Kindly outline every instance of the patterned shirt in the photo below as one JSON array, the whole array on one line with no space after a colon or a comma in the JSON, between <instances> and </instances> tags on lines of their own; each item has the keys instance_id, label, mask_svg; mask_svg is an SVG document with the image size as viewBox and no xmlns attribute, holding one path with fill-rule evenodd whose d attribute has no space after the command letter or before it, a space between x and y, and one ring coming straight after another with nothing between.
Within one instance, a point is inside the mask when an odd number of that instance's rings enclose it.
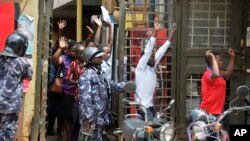
<instances>
[{"instance_id":1,"label":"patterned shirt","mask_svg":"<svg viewBox=\"0 0 250 141\"><path fill-rule=\"evenodd\" d=\"M93 67L88 67L80 77L79 82L79 91L80 97L79 101L80 123L82 124L87 121L87 122L91 122L100 125L107 125L111 123L111 95L109 94L113 94L117 92L123 92L124 90L123 88L125 84L124 82L118 83L116 83L107 78L107 76L104 71L101 71Z\"/></svg>"},{"instance_id":2,"label":"patterned shirt","mask_svg":"<svg viewBox=\"0 0 250 141\"><path fill-rule=\"evenodd\" d=\"M77 84L70 83L68 79L67 78L67 73L71 66L72 61L73 61L71 57L68 55L62 55L63 60L63 64L61 65L63 74L63 78L62 87L63 93L71 95L74 95L75 91L76 87L77 89Z\"/></svg>"},{"instance_id":3,"label":"patterned shirt","mask_svg":"<svg viewBox=\"0 0 250 141\"><path fill-rule=\"evenodd\" d=\"M11 113L17 113L20 111L22 104L23 85L23 81L24 79L29 80L31 80L33 72L31 67L26 58L19 57L17 58L12 58L1 56L0 57L0 107L0 113L6 114Z\"/></svg>"},{"instance_id":4,"label":"patterned shirt","mask_svg":"<svg viewBox=\"0 0 250 141\"><path fill-rule=\"evenodd\" d=\"M79 59L76 59L72 61L69 68L66 73L66 79L76 81L80 80L79 79L81 74L83 73L84 69L83 65L77 60ZM74 94L75 99L79 99L79 94L78 87L76 87Z\"/></svg>"},{"instance_id":5,"label":"patterned shirt","mask_svg":"<svg viewBox=\"0 0 250 141\"><path fill-rule=\"evenodd\" d=\"M103 63L101 65L102 70L106 73L109 79L111 79L112 71L112 61L111 57L107 60L103 60Z\"/></svg>"}]
</instances>

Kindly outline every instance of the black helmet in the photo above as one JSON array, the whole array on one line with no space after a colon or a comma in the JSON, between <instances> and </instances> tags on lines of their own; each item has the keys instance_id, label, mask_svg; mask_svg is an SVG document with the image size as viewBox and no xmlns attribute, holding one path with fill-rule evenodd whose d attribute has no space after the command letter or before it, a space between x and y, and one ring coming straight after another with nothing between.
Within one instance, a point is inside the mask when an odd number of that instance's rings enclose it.
<instances>
[{"instance_id":1,"label":"black helmet","mask_svg":"<svg viewBox=\"0 0 250 141\"><path fill-rule=\"evenodd\" d=\"M95 57L99 57L104 55L106 54L97 48L95 47L88 47L84 49L82 54L84 59L86 63L90 63L92 58Z\"/></svg>"},{"instance_id":2,"label":"black helmet","mask_svg":"<svg viewBox=\"0 0 250 141\"><path fill-rule=\"evenodd\" d=\"M28 38L24 35L20 33L16 32L12 32L14 33L11 33L8 37L5 42L5 47L4 51L0 53L1 56L18 57L20 57L24 56L25 53L27 49L28 45Z\"/></svg>"}]
</instances>

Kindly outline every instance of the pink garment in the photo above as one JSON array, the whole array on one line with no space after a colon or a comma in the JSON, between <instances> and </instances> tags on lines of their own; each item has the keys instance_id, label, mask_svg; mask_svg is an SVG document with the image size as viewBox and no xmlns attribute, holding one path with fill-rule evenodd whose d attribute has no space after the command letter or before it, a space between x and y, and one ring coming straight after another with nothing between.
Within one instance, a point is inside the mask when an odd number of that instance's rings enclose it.
<instances>
[{"instance_id":1,"label":"pink garment","mask_svg":"<svg viewBox=\"0 0 250 141\"><path fill-rule=\"evenodd\" d=\"M28 80L23 80L23 91L25 94L28 90L29 85L30 81Z\"/></svg>"}]
</instances>

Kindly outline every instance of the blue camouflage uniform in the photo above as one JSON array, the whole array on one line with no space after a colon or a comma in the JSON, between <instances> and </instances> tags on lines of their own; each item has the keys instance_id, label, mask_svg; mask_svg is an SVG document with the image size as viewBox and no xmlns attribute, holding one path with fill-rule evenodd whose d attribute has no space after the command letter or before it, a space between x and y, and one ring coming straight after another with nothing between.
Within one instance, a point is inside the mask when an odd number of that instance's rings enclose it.
<instances>
[{"instance_id":1,"label":"blue camouflage uniform","mask_svg":"<svg viewBox=\"0 0 250 141\"><path fill-rule=\"evenodd\" d=\"M124 82L118 83L116 83L110 80L107 76L104 71L99 70L93 67L88 67L90 68L86 68L85 72L80 76L79 83L79 92L80 96L79 103L79 107L80 125L83 125L84 122L89 122L96 125L95 126L91 140L94 141L102 141L102 134L104 126L107 125L111 124L112 120L111 113L111 94L124 91L123 87L124 87L125 83Z\"/></svg>"},{"instance_id":2,"label":"blue camouflage uniform","mask_svg":"<svg viewBox=\"0 0 250 141\"><path fill-rule=\"evenodd\" d=\"M15 58L0 56L0 110L0 141L8 141L12 139L15 135L15 134L17 127L18 119L18 115L21 109L22 103L23 85L23 81L24 79L31 80L33 71L30 65L26 59L21 57Z\"/></svg>"}]
</instances>

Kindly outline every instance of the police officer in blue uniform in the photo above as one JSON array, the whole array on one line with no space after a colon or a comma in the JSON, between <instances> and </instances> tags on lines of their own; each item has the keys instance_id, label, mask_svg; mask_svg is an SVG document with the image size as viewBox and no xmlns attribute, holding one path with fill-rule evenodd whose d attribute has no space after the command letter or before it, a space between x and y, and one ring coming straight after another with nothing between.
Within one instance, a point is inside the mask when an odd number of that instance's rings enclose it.
<instances>
[{"instance_id":1,"label":"police officer in blue uniform","mask_svg":"<svg viewBox=\"0 0 250 141\"><path fill-rule=\"evenodd\" d=\"M27 60L23 57L25 53L28 46L28 38L24 35L16 31L8 36L5 43L5 47L4 51L0 53L0 110L0 141L10 141L14 138L15 134L18 124L18 115L21 109L22 105L23 83L23 79L31 80L33 72L31 67Z\"/></svg>"},{"instance_id":2,"label":"police officer in blue uniform","mask_svg":"<svg viewBox=\"0 0 250 141\"><path fill-rule=\"evenodd\" d=\"M88 131L92 136L87 140L96 141L103 141L102 134L105 126L112 123L111 110L111 95L118 92L123 92L125 83L126 82L116 83L110 80L105 72L101 69L101 65L103 61L102 57L105 53L94 47L89 47L84 50L83 55L87 64L85 65L85 69L84 73L80 76L79 83L79 92L80 96L79 105L80 125Z\"/></svg>"}]
</instances>

